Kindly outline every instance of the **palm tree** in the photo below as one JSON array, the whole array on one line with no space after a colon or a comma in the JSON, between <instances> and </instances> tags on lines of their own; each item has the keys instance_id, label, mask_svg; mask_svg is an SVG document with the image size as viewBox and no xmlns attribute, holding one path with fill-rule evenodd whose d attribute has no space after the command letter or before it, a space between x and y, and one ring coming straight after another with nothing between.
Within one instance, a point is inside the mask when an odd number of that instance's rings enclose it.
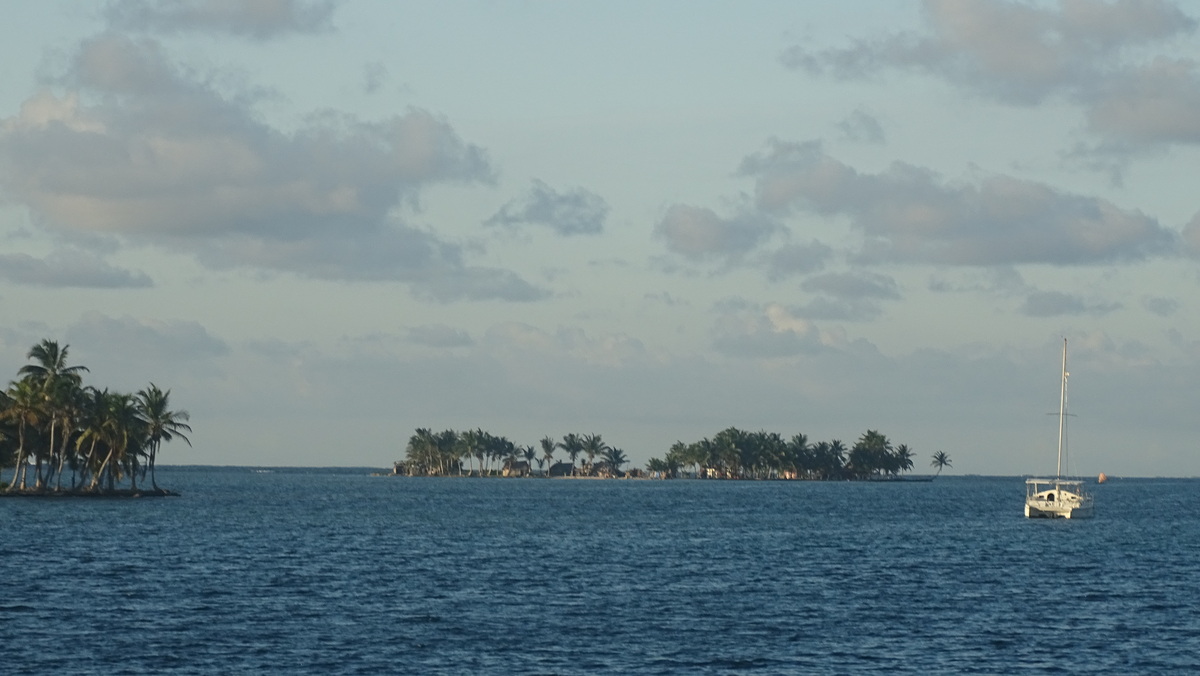
<instances>
[{"instance_id":1,"label":"palm tree","mask_svg":"<svg viewBox=\"0 0 1200 676\"><path fill-rule=\"evenodd\" d=\"M459 441L457 432L447 429L435 435L435 452L439 469L439 474L444 476L449 474L451 469L455 470L454 474L461 474L461 465L458 452ZM447 468L448 461L453 463Z\"/></svg>"},{"instance_id":2,"label":"palm tree","mask_svg":"<svg viewBox=\"0 0 1200 676\"><path fill-rule=\"evenodd\" d=\"M557 447L557 441L552 437L547 435L539 441L547 470L553 466L553 454Z\"/></svg>"},{"instance_id":3,"label":"palm tree","mask_svg":"<svg viewBox=\"0 0 1200 676\"><path fill-rule=\"evenodd\" d=\"M894 453L895 459L895 463L899 471L906 471L911 470L914 465L913 460L914 454L906 444L899 444L895 449Z\"/></svg>"},{"instance_id":4,"label":"palm tree","mask_svg":"<svg viewBox=\"0 0 1200 676\"><path fill-rule=\"evenodd\" d=\"M951 467L952 465L948 454L943 451L937 451L932 456L931 466L935 466L937 469L937 475L940 476L940 473L944 467Z\"/></svg>"},{"instance_id":5,"label":"palm tree","mask_svg":"<svg viewBox=\"0 0 1200 676\"><path fill-rule=\"evenodd\" d=\"M583 443L581 438L575 433L569 433L563 436L562 441L558 444L568 455L571 461L572 469L572 475L576 474L574 468L577 457L583 450Z\"/></svg>"},{"instance_id":6,"label":"palm tree","mask_svg":"<svg viewBox=\"0 0 1200 676\"><path fill-rule=\"evenodd\" d=\"M26 378L12 383L8 392L9 405L5 409L2 414L6 420L15 420L18 428L18 446L12 481L10 483L7 490L25 489L25 478L27 465L26 444L28 427L38 425L43 414L40 393L31 379Z\"/></svg>"},{"instance_id":7,"label":"palm tree","mask_svg":"<svg viewBox=\"0 0 1200 676\"><path fill-rule=\"evenodd\" d=\"M797 432L785 446L784 464L790 467L797 478L808 474L814 470L815 452L809 445L807 435Z\"/></svg>"},{"instance_id":8,"label":"palm tree","mask_svg":"<svg viewBox=\"0 0 1200 676\"><path fill-rule=\"evenodd\" d=\"M482 449L482 442L480 434L475 430L467 430L459 435L459 443L461 447L461 457L467 458L470 467ZM480 458L479 473L482 471L482 458ZM476 473L473 468L470 473Z\"/></svg>"},{"instance_id":9,"label":"palm tree","mask_svg":"<svg viewBox=\"0 0 1200 676\"><path fill-rule=\"evenodd\" d=\"M478 475L483 476L485 467L484 463L488 453L487 438L489 435L483 432L481 428L477 428L471 432L474 441L472 443L473 453L478 465Z\"/></svg>"},{"instance_id":10,"label":"palm tree","mask_svg":"<svg viewBox=\"0 0 1200 676\"><path fill-rule=\"evenodd\" d=\"M720 456L719 450L712 440L705 438L690 445L689 451L697 468L697 476L701 475L699 470L703 469L705 478L719 474L723 469L723 462Z\"/></svg>"},{"instance_id":11,"label":"palm tree","mask_svg":"<svg viewBox=\"0 0 1200 676\"><path fill-rule=\"evenodd\" d=\"M828 445L828 461L831 475L838 476L843 476L846 463L847 450L843 442L838 439L832 439Z\"/></svg>"},{"instance_id":12,"label":"palm tree","mask_svg":"<svg viewBox=\"0 0 1200 676\"><path fill-rule=\"evenodd\" d=\"M603 441L600 434L588 434L583 437L583 450L588 458L588 468L592 466L597 455L603 454L608 447Z\"/></svg>"},{"instance_id":13,"label":"palm tree","mask_svg":"<svg viewBox=\"0 0 1200 676\"><path fill-rule=\"evenodd\" d=\"M653 475L657 474L663 478L670 478L670 466L668 461L654 457L652 457L647 461L646 470Z\"/></svg>"},{"instance_id":14,"label":"palm tree","mask_svg":"<svg viewBox=\"0 0 1200 676\"><path fill-rule=\"evenodd\" d=\"M155 490L159 490L156 483L155 468L157 452L162 442L178 437L190 445L190 440L182 433L193 431L186 422L190 417L186 410L174 411L170 410L169 402L170 390L164 391L151 382L147 388L137 392L137 408L139 416L145 424L149 451L148 464L152 485Z\"/></svg>"},{"instance_id":15,"label":"palm tree","mask_svg":"<svg viewBox=\"0 0 1200 676\"><path fill-rule=\"evenodd\" d=\"M102 417L99 423L101 441L108 451L106 456L93 476L89 489L94 491L105 478L110 490L115 487L115 483L123 473L129 476L133 490L137 490L136 475L138 467L137 456L143 449L145 436L144 431L144 423L138 414L136 399L132 395L117 393L110 394L106 392L102 398L103 410L98 414Z\"/></svg>"},{"instance_id":16,"label":"palm tree","mask_svg":"<svg viewBox=\"0 0 1200 676\"><path fill-rule=\"evenodd\" d=\"M100 461L97 451L107 454L105 422L110 394L107 389L101 390L89 386L85 390L82 405L82 411L79 421L79 432L76 437L75 446L81 470L80 485L89 482L89 476L95 482L100 472ZM87 451L83 450L86 445Z\"/></svg>"},{"instance_id":17,"label":"palm tree","mask_svg":"<svg viewBox=\"0 0 1200 676\"><path fill-rule=\"evenodd\" d=\"M520 448L521 455L527 463L530 469L528 474L532 475L532 466L534 461L537 456L537 451L535 447L531 445L526 445Z\"/></svg>"},{"instance_id":18,"label":"palm tree","mask_svg":"<svg viewBox=\"0 0 1200 676\"><path fill-rule=\"evenodd\" d=\"M613 474L617 476L621 475L620 467L629 462L623 450L615 447L606 446L603 452L603 456Z\"/></svg>"},{"instance_id":19,"label":"palm tree","mask_svg":"<svg viewBox=\"0 0 1200 676\"><path fill-rule=\"evenodd\" d=\"M76 399L82 380L81 373L89 370L81 365L67 366L68 345L60 347L56 341L44 339L38 344L33 346L27 354L27 358L36 362L21 367L17 373L29 379L40 391L45 403L46 413L50 423L49 444L45 458L48 464L50 474L54 474L56 455L65 453L72 401ZM41 488L50 477L42 477L42 454L37 454L37 488ZM61 469L62 463L60 458L57 466ZM59 423L64 423L63 428L59 428Z\"/></svg>"},{"instance_id":20,"label":"palm tree","mask_svg":"<svg viewBox=\"0 0 1200 676\"><path fill-rule=\"evenodd\" d=\"M88 371L87 367L79 365L73 366L66 366L69 345L65 345L60 348L56 342L44 338L41 343L33 346L27 354L27 359L36 360L36 363L24 365L19 370L17 374L31 378L36 385L42 385L48 381L64 378L80 384L82 377L80 373Z\"/></svg>"},{"instance_id":21,"label":"palm tree","mask_svg":"<svg viewBox=\"0 0 1200 676\"><path fill-rule=\"evenodd\" d=\"M676 441L668 451L663 462L666 467L667 476L670 477L674 475L677 470L685 465L690 464L693 455L689 451L689 446L681 441ZM659 470L650 470L653 471L661 471Z\"/></svg>"},{"instance_id":22,"label":"palm tree","mask_svg":"<svg viewBox=\"0 0 1200 676\"><path fill-rule=\"evenodd\" d=\"M433 450L436 446L436 438L429 428L417 428L409 440L406 449L407 466L410 476L419 473L426 474L430 473Z\"/></svg>"},{"instance_id":23,"label":"palm tree","mask_svg":"<svg viewBox=\"0 0 1200 676\"><path fill-rule=\"evenodd\" d=\"M856 443L850 452L849 463L853 473L858 478L866 478L883 472L895 473L892 447L886 436L874 430L867 430Z\"/></svg>"}]
</instances>

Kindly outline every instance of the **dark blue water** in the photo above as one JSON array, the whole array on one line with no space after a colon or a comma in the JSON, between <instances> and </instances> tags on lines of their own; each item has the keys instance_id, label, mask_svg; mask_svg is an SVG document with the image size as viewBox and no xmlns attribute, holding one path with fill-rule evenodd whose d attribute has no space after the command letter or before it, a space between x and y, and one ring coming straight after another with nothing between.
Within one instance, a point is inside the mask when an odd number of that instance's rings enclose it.
<instances>
[{"instance_id":1,"label":"dark blue water","mask_svg":"<svg viewBox=\"0 0 1200 676\"><path fill-rule=\"evenodd\" d=\"M1039 673L1140 674L1189 672L1200 666L1200 480L1115 480L1096 488L1097 517L1089 521L1030 521L1022 517L1023 479L943 477L932 483L863 483L422 479L371 477L363 470L254 472L246 469L162 468L158 482L184 493L181 498L128 500L0 499L0 669L6 673L105 674L441 674L530 674Z\"/></svg>"}]
</instances>

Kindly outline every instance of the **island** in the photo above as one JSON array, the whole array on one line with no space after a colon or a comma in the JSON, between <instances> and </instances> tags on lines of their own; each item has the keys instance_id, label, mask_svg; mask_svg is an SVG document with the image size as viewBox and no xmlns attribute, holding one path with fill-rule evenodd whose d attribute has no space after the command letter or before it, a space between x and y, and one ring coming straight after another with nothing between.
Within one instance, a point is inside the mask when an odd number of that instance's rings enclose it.
<instances>
[{"instance_id":1,"label":"island","mask_svg":"<svg viewBox=\"0 0 1200 676\"><path fill-rule=\"evenodd\" d=\"M162 444L179 438L190 445L187 411L171 409L170 392L152 383L132 395L83 384L84 365L68 365L68 346L46 339L30 348L27 357L32 362L20 368L17 377L0 396L0 468L12 469L7 481L0 485L0 496L43 497L159 497L179 495L156 484L155 465Z\"/></svg>"},{"instance_id":2,"label":"island","mask_svg":"<svg viewBox=\"0 0 1200 676\"><path fill-rule=\"evenodd\" d=\"M407 442L404 460L394 462L393 476L455 476L615 478L779 480L901 480L900 474L913 469L915 453L905 444L893 445L883 433L868 429L849 450L841 440L810 442L805 434L795 434L788 439L775 432L752 432L730 426L711 437L689 443L677 441L662 458L651 458L644 469L622 469L629 461L624 450L607 444L600 434L567 433L560 439L546 435L535 445L521 445L478 428L461 432L450 429L437 432L419 427ZM931 463L939 472L950 465L948 453L937 451Z\"/></svg>"}]
</instances>

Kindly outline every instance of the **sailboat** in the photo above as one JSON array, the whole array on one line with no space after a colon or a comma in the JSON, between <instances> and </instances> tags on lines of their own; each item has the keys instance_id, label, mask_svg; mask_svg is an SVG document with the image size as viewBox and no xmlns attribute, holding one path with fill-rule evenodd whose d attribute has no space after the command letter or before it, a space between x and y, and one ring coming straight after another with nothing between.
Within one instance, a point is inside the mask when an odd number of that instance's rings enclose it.
<instances>
[{"instance_id":1,"label":"sailboat","mask_svg":"<svg viewBox=\"0 0 1200 676\"><path fill-rule=\"evenodd\" d=\"M1028 478L1026 482L1025 516L1029 518L1089 518L1093 516L1093 497L1084 491L1083 481L1063 478L1063 473L1067 456L1067 386L1068 382L1067 359L1067 342L1064 337L1063 346L1058 442L1058 461L1055 479Z\"/></svg>"}]
</instances>

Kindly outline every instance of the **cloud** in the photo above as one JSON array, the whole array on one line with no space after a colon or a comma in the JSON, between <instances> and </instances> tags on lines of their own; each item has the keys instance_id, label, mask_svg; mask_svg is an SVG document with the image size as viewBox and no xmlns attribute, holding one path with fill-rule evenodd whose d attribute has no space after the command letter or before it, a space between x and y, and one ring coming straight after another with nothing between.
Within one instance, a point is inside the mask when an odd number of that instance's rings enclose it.
<instances>
[{"instance_id":1,"label":"cloud","mask_svg":"<svg viewBox=\"0 0 1200 676\"><path fill-rule=\"evenodd\" d=\"M860 322L872 321L882 315L883 310L878 300L867 298L840 298L828 296L819 296L801 305L789 306L789 310L794 316L810 320Z\"/></svg>"},{"instance_id":2,"label":"cloud","mask_svg":"<svg viewBox=\"0 0 1200 676\"><path fill-rule=\"evenodd\" d=\"M823 332L812 322L780 304L772 303L760 306L735 300L718 305L719 316L713 328L713 346L718 352L730 356L746 358L777 358L816 353L834 349L839 341L836 335Z\"/></svg>"},{"instance_id":3,"label":"cloud","mask_svg":"<svg viewBox=\"0 0 1200 676\"><path fill-rule=\"evenodd\" d=\"M591 336L581 329L563 326L553 333L520 322L505 322L492 327L486 332L484 343L488 350L509 355L520 353L546 362L569 361L605 368L620 369L653 363L655 359L639 339L623 334L607 334L600 337Z\"/></svg>"},{"instance_id":4,"label":"cloud","mask_svg":"<svg viewBox=\"0 0 1200 676\"><path fill-rule=\"evenodd\" d=\"M828 246L815 240L808 244L792 244L783 246L767 255L766 262L768 277L771 281L778 281L795 275L806 274L820 270L833 255L833 250Z\"/></svg>"},{"instance_id":5,"label":"cloud","mask_svg":"<svg viewBox=\"0 0 1200 676\"><path fill-rule=\"evenodd\" d=\"M332 27L331 18L337 3L330 1L282 0L122 0L109 2L104 9L104 16L113 28L130 31L140 31L167 34L190 32L222 33L261 40L294 33L316 33L330 31Z\"/></svg>"},{"instance_id":6,"label":"cloud","mask_svg":"<svg viewBox=\"0 0 1200 676\"><path fill-rule=\"evenodd\" d=\"M1001 267L965 269L961 271L955 270L958 274L952 279L947 277L944 273L931 278L928 287L931 291L947 293L980 292L996 295L1010 296L1017 293L1025 293L1030 289L1021 275L1014 267L1000 266Z\"/></svg>"},{"instance_id":7,"label":"cloud","mask_svg":"<svg viewBox=\"0 0 1200 676\"><path fill-rule=\"evenodd\" d=\"M603 198L582 188L575 188L560 193L541 181L535 179L529 193L523 198L510 201L484 223L489 226L503 226L513 228L523 225L539 225L550 228L561 235L598 234L602 232L609 208Z\"/></svg>"},{"instance_id":8,"label":"cloud","mask_svg":"<svg viewBox=\"0 0 1200 676\"><path fill-rule=\"evenodd\" d=\"M68 287L99 288L144 288L154 286L152 281L146 274L114 267L102 259L88 252L71 248L56 251L41 260L25 254L0 254L0 277L18 284L59 288Z\"/></svg>"},{"instance_id":9,"label":"cloud","mask_svg":"<svg viewBox=\"0 0 1200 676\"><path fill-rule=\"evenodd\" d=\"M1163 317L1171 316L1177 313L1181 306L1180 302L1175 299L1163 297L1144 297L1141 302L1143 307L1154 314Z\"/></svg>"},{"instance_id":10,"label":"cloud","mask_svg":"<svg viewBox=\"0 0 1200 676\"><path fill-rule=\"evenodd\" d=\"M925 0L922 30L859 40L849 47L815 50L799 45L786 50L781 59L786 66L818 75L827 74L849 79L861 78L892 68L924 72L997 101L1017 105L1034 105L1058 95L1083 106L1093 130L1119 139L1167 143L1200 141L1197 122L1186 112L1200 95L1200 81L1192 62L1164 59L1140 64L1130 56L1158 46L1170 50L1170 40L1195 33L1197 21L1166 0L1071 1L1045 6L1000 0Z\"/></svg>"},{"instance_id":11,"label":"cloud","mask_svg":"<svg viewBox=\"0 0 1200 676\"><path fill-rule=\"evenodd\" d=\"M1094 99L1087 112L1089 127L1097 133L1136 144L1200 143L1200 73L1195 62L1175 59L1160 58L1147 65L1111 78Z\"/></svg>"},{"instance_id":12,"label":"cloud","mask_svg":"<svg viewBox=\"0 0 1200 676\"><path fill-rule=\"evenodd\" d=\"M1193 256L1200 256L1200 212L1197 212L1189 222L1183 227L1182 236L1186 250Z\"/></svg>"},{"instance_id":13,"label":"cloud","mask_svg":"<svg viewBox=\"0 0 1200 676\"><path fill-rule=\"evenodd\" d=\"M884 131L878 120L873 116L861 110L856 110L840 122L838 126L844 139L854 141L875 144L883 144L886 139Z\"/></svg>"},{"instance_id":14,"label":"cloud","mask_svg":"<svg viewBox=\"0 0 1200 676\"><path fill-rule=\"evenodd\" d=\"M364 92L368 94L373 94L380 90L387 78L388 74L387 70L384 64L379 62L372 62L364 65L364 76L363 83Z\"/></svg>"},{"instance_id":15,"label":"cloud","mask_svg":"<svg viewBox=\"0 0 1200 676\"><path fill-rule=\"evenodd\" d=\"M888 276L859 271L827 273L804 280L800 287L805 291L819 295L806 303L788 308L792 316L809 320L869 321L882 315L881 300L898 300L901 296L896 282Z\"/></svg>"},{"instance_id":16,"label":"cloud","mask_svg":"<svg viewBox=\"0 0 1200 676\"><path fill-rule=\"evenodd\" d=\"M862 260L957 265L1009 265L1022 263L1089 264L1142 259L1175 251L1178 235L1139 211L1126 211L1103 199L1061 192L1043 184L1000 175L985 177L976 184L946 182L933 171L898 161L879 174L865 174L825 154L818 143L771 142L765 152L745 158L739 172L755 178L758 205L767 212L785 212L798 207L826 216L845 215L865 239L859 256Z\"/></svg>"},{"instance_id":17,"label":"cloud","mask_svg":"<svg viewBox=\"0 0 1200 676\"><path fill-rule=\"evenodd\" d=\"M877 299L899 299L900 295L896 282L888 276L873 273L859 272L847 272L843 273L829 273L806 279L800 287L806 291L823 293L834 297L848 299L872 298Z\"/></svg>"},{"instance_id":18,"label":"cloud","mask_svg":"<svg viewBox=\"0 0 1200 676\"><path fill-rule=\"evenodd\" d=\"M215 270L244 267L288 272L314 279L381 282L398 281L409 284L412 293L419 298L440 302L475 300L533 301L548 297L548 291L530 284L514 272L495 268L466 265L461 247L441 241L433 234L398 223L393 223L377 232L360 233L318 232L294 241L265 239L253 236L236 234L184 244L202 264Z\"/></svg>"},{"instance_id":19,"label":"cloud","mask_svg":"<svg viewBox=\"0 0 1200 676\"><path fill-rule=\"evenodd\" d=\"M472 346L475 342L468 333L460 329L456 329L442 324L434 324L410 327L408 331L407 342L430 347L447 348Z\"/></svg>"},{"instance_id":20,"label":"cloud","mask_svg":"<svg viewBox=\"0 0 1200 676\"><path fill-rule=\"evenodd\" d=\"M199 323L192 321L167 321L143 319L126 316L115 318L91 311L70 327L65 334L72 345L86 346L89 352L116 355L113 360L123 363L141 362L148 363L189 362L198 363L229 354L230 348L224 341L212 335Z\"/></svg>"},{"instance_id":21,"label":"cloud","mask_svg":"<svg viewBox=\"0 0 1200 676\"><path fill-rule=\"evenodd\" d=\"M710 209L679 204L670 207L655 229L655 234L666 241L668 249L693 261L724 260L731 263L756 247L781 228L772 220L759 214L747 212L733 219L722 218Z\"/></svg>"},{"instance_id":22,"label":"cloud","mask_svg":"<svg viewBox=\"0 0 1200 676\"><path fill-rule=\"evenodd\" d=\"M226 96L183 67L174 65L157 42L107 34L84 41L63 81L73 86L59 95L46 89L25 102L17 115L0 121L0 187L13 199L28 206L39 224L62 233L119 235L126 242L155 245L192 254L211 267L249 266L323 279L399 281L410 284L417 295L440 300L499 298L524 301L546 295L511 272L469 266L463 248L398 220L396 207L416 203L423 188L436 183L492 183L494 173L484 150L463 141L446 120L419 108L377 122L327 114L288 134L264 124L251 106L255 96L242 92Z\"/></svg>"},{"instance_id":23,"label":"cloud","mask_svg":"<svg viewBox=\"0 0 1200 676\"><path fill-rule=\"evenodd\" d=\"M792 47L781 57L785 65L818 74L829 73L845 78L861 77L888 67L920 69L1009 103L1034 104L1054 93L1095 86L1111 68L1119 64L1125 50L1193 32L1197 23L1169 2L1158 0L1121 0L1113 3L1077 1L1046 8L1003 0L927 0L923 4L924 32L889 35L859 42L850 47L813 52L801 46Z\"/></svg>"},{"instance_id":24,"label":"cloud","mask_svg":"<svg viewBox=\"0 0 1200 676\"><path fill-rule=\"evenodd\" d=\"M1102 316L1121 309L1121 303L1090 303L1078 295L1059 292L1034 292L1028 296L1020 309L1023 314L1034 317L1050 317L1068 315L1085 315Z\"/></svg>"}]
</instances>

